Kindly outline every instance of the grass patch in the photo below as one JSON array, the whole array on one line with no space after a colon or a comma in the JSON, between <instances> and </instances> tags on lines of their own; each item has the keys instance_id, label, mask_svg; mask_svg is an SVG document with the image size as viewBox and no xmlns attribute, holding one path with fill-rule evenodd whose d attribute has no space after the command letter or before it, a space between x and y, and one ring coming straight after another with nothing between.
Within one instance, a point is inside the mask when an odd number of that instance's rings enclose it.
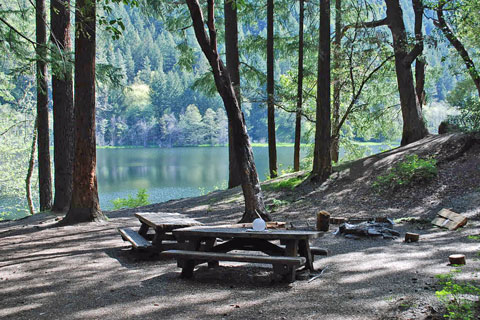
<instances>
[{"instance_id":1,"label":"grass patch","mask_svg":"<svg viewBox=\"0 0 480 320\"><path fill-rule=\"evenodd\" d=\"M117 210L125 208L134 208L147 205L151 203L148 200L149 196L145 188L142 188L138 190L136 197L131 197L133 196L129 195L128 198L118 198L111 201L114 207L114 210Z\"/></svg>"},{"instance_id":2,"label":"grass patch","mask_svg":"<svg viewBox=\"0 0 480 320\"><path fill-rule=\"evenodd\" d=\"M262 186L262 189L268 191L292 190L300 184L305 180L306 176L297 176L291 178L269 183Z\"/></svg>"},{"instance_id":3,"label":"grass patch","mask_svg":"<svg viewBox=\"0 0 480 320\"><path fill-rule=\"evenodd\" d=\"M269 205L268 204L266 209L271 213L275 212L281 207L290 204L290 202L289 201L274 199L272 201L272 204Z\"/></svg>"},{"instance_id":4,"label":"grass patch","mask_svg":"<svg viewBox=\"0 0 480 320\"><path fill-rule=\"evenodd\" d=\"M379 175L373 185L373 189L378 192L385 191L393 191L405 186L426 182L431 180L437 176L437 163L436 159L432 158L423 159L418 157L417 155L407 155L405 160L397 164L384 175Z\"/></svg>"}]
</instances>

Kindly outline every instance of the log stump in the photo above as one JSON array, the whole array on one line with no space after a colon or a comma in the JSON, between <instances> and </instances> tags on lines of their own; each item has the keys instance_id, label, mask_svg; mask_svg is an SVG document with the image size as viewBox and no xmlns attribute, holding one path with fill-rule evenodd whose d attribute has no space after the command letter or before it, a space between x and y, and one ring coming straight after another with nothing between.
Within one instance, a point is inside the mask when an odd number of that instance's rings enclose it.
<instances>
[{"instance_id":1,"label":"log stump","mask_svg":"<svg viewBox=\"0 0 480 320\"><path fill-rule=\"evenodd\" d=\"M455 265L462 265L466 264L466 262L465 255L461 254L454 254L449 256L449 260L450 264Z\"/></svg>"},{"instance_id":2,"label":"log stump","mask_svg":"<svg viewBox=\"0 0 480 320\"><path fill-rule=\"evenodd\" d=\"M317 216L316 227L318 231L328 231L329 229L330 215L328 212L324 211L319 211L317 214Z\"/></svg>"}]
</instances>

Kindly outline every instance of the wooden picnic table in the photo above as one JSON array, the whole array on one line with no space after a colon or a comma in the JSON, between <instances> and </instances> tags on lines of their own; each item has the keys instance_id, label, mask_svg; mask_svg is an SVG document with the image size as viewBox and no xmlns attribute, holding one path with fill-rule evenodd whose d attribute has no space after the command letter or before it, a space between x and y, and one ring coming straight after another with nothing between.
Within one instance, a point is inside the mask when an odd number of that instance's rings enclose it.
<instances>
[{"instance_id":1,"label":"wooden picnic table","mask_svg":"<svg viewBox=\"0 0 480 320\"><path fill-rule=\"evenodd\" d=\"M211 266L217 266L219 261L233 261L263 263L269 263L273 265L274 272L283 276L285 280L290 282L295 280L295 272L299 267L304 265L307 270L314 271L312 254L309 241L318 237L323 233L312 231L271 229L263 231L254 231L248 228L229 227L225 226L215 227L190 227L173 230L173 235L180 241L186 243L185 250L169 250L162 253L163 255L177 258L178 265L182 267L182 277L192 278L195 265L206 262ZM232 253L233 250L259 251L268 255L250 255ZM221 243L217 244L217 239L224 239ZM279 240L283 245L271 242Z\"/></svg>"},{"instance_id":2,"label":"wooden picnic table","mask_svg":"<svg viewBox=\"0 0 480 320\"><path fill-rule=\"evenodd\" d=\"M138 232L128 228L121 228L119 230L124 240L131 242L134 248L141 249L151 248L157 251L161 251L171 249L179 248L182 246L176 240L172 233L172 230L192 226L199 226L203 225L201 222L178 213L158 212L141 212L133 214L139 219L141 225ZM149 234L150 228L154 231L153 235Z\"/></svg>"}]
</instances>

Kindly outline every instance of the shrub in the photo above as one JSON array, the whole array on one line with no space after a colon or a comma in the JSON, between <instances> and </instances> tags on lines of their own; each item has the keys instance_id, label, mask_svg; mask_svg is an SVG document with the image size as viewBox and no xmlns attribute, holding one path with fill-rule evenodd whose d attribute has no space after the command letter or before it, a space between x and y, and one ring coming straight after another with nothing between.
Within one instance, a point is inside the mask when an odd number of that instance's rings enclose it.
<instances>
[{"instance_id":1,"label":"shrub","mask_svg":"<svg viewBox=\"0 0 480 320\"><path fill-rule=\"evenodd\" d=\"M444 316L446 318L456 320L469 320L478 319L475 308L480 296L480 288L468 282L462 283L454 279L454 273L462 272L460 269L456 269L447 274L442 274L435 276L439 279L439 283L443 288L435 293L436 297L445 305L447 312Z\"/></svg>"},{"instance_id":2,"label":"shrub","mask_svg":"<svg viewBox=\"0 0 480 320\"><path fill-rule=\"evenodd\" d=\"M130 195L126 199L124 198L118 198L111 201L114 207L114 210L118 210L124 208L134 208L147 205L151 203L148 200L149 196L145 188L140 188L142 189L139 189L135 198Z\"/></svg>"},{"instance_id":3,"label":"shrub","mask_svg":"<svg viewBox=\"0 0 480 320\"><path fill-rule=\"evenodd\" d=\"M418 157L417 155L407 155L405 160L399 163L390 170L384 175L378 176L376 180L373 184L373 188L378 191L393 190L398 189L399 187L426 182L436 177L437 173L436 159L432 158L423 159Z\"/></svg>"}]
</instances>

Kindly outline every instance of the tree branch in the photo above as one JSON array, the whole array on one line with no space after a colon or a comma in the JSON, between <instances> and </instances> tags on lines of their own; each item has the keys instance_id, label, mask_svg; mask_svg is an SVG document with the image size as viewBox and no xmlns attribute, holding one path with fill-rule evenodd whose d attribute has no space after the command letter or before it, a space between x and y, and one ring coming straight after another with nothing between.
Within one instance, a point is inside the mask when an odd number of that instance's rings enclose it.
<instances>
[{"instance_id":1,"label":"tree branch","mask_svg":"<svg viewBox=\"0 0 480 320\"><path fill-rule=\"evenodd\" d=\"M475 84L480 97L480 77L473 61L470 57L466 49L447 24L444 16L443 9L446 1L439 0L437 10L436 8L438 20L434 21L435 26L436 26L441 30L444 35L459 54L463 60L467 69L467 70Z\"/></svg>"},{"instance_id":2,"label":"tree branch","mask_svg":"<svg viewBox=\"0 0 480 320\"><path fill-rule=\"evenodd\" d=\"M371 28L388 25L388 20L389 19L385 18L384 19L371 21L369 22L361 22L349 25L344 26L341 33L342 37L349 29Z\"/></svg>"}]
</instances>

